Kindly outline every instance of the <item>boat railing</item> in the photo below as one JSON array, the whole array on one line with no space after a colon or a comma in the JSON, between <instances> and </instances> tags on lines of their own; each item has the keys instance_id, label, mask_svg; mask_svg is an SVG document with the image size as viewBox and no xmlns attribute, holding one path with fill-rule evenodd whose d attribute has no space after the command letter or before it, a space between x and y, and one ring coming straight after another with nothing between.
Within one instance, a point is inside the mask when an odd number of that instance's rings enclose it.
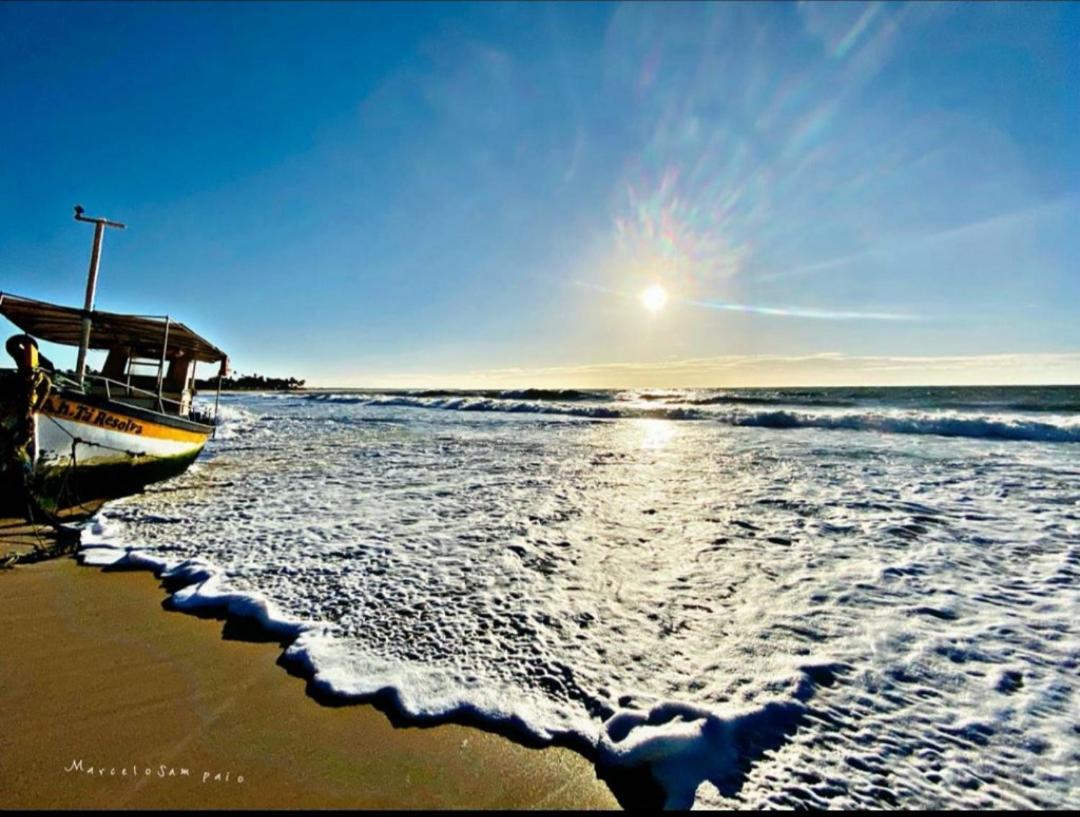
<instances>
[{"instance_id":1,"label":"boat railing","mask_svg":"<svg viewBox=\"0 0 1080 817\"><path fill-rule=\"evenodd\" d=\"M104 386L106 398L125 405L123 397L144 396L156 402L159 413L168 414L164 404L170 404L175 406L175 415L180 416L183 411L184 405L182 401L166 397L160 392L152 391L134 386L129 383L112 379L102 375L86 373L84 377L86 381L100 383ZM85 393L87 389L76 381L59 373L54 373L53 379L66 387L79 390ZM113 388L121 391L122 395L114 395ZM139 407L131 402L125 404Z\"/></svg>"}]
</instances>

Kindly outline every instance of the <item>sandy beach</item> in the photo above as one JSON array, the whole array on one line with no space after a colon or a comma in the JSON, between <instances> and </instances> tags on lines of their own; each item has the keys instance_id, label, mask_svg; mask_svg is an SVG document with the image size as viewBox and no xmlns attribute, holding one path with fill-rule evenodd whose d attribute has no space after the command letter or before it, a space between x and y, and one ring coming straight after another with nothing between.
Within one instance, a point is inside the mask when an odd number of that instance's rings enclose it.
<instances>
[{"instance_id":1,"label":"sandy beach","mask_svg":"<svg viewBox=\"0 0 1080 817\"><path fill-rule=\"evenodd\" d=\"M192 809L826 811L1080 811L1080 93L1080 3L426 2L59 3L7 0L0 12L0 109L18 113L0 133L3 237L0 246L0 809Z\"/></svg>"},{"instance_id":2,"label":"sandy beach","mask_svg":"<svg viewBox=\"0 0 1080 817\"><path fill-rule=\"evenodd\" d=\"M73 558L62 558L0 571L0 624L6 636L5 659L0 665L0 801L8 808L280 808L612 808L618 805L589 762L566 748L533 749L470 727L397 728L372 705L323 706L305 694L305 683L278 665L279 643L236 640L222 622L164 610L165 591L148 571L107 571L79 566ZM19 545L10 535L5 548Z\"/></svg>"}]
</instances>

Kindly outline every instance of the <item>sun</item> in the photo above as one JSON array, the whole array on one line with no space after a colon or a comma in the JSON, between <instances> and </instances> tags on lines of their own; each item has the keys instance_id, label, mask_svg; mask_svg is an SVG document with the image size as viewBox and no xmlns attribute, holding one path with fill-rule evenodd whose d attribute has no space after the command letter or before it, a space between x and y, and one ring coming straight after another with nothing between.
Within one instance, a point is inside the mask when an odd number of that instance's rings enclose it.
<instances>
[{"instance_id":1,"label":"sun","mask_svg":"<svg viewBox=\"0 0 1080 817\"><path fill-rule=\"evenodd\" d=\"M668 294L664 287L658 284L654 284L640 293L639 298L644 307L650 312L655 313L662 309L668 299Z\"/></svg>"}]
</instances>

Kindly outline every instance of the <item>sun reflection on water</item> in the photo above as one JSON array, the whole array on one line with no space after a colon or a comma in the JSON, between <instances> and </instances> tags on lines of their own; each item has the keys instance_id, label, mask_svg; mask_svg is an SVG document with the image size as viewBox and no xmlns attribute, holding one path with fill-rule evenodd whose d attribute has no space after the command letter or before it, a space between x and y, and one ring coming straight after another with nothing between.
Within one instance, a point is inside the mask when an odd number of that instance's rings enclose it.
<instances>
[{"instance_id":1,"label":"sun reflection on water","mask_svg":"<svg viewBox=\"0 0 1080 817\"><path fill-rule=\"evenodd\" d=\"M657 450L664 449L678 434L677 423L669 420L661 419L642 419L635 423L637 433L640 434L640 448L645 449Z\"/></svg>"}]
</instances>

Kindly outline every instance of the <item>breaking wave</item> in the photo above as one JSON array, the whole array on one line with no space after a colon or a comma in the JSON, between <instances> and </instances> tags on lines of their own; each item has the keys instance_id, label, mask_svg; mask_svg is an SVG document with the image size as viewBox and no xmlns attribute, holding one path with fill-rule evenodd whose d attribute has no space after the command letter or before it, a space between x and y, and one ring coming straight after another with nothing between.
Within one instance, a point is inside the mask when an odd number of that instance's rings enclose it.
<instances>
[{"instance_id":1,"label":"breaking wave","mask_svg":"<svg viewBox=\"0 0 1080 817\"><path fill-rule=\"evenodd\" d=\"M1074 423L1060 425L1042 422L973 416L920 414L916 415L896 415L865 413L823 414L814 415L788 411L768 411L741 415L730 415L725 419L734 425L774 428L816 428L838 430L875 431L880 433L930 435L950 437L1045 442L1080 442L1080 424Z\"/></svg>"},{"instance_id":2,"label":"breaking wave","mask_svg":"<svg viewBox=\"0 0 1080 817\"><path fill-rule=\"evenodd\" d=\"M500 392L497 397L476 393L450 393L438 397L429 393L399 394L315 394L306 396L308 400L379 407L417 408L454 411L557 415L596 419L652 419L710 421L728 425L783 429L822 429L999 440L1063 443L1080 443L1080 421L1065 417L1056 423L1047 417L1036 420L1021 415L961 413L953 411L873 410L864 409L824 410L796 410L789 408L757 409L731 406L732 401L771 403L767 398L724 397L691 399L680 405L658 405L654 402L604 401L587 402L586 393L574 392L577 402L561 400L552 391L543 399L510 397L529 392Z\"/></svg>"}]
</instances>

